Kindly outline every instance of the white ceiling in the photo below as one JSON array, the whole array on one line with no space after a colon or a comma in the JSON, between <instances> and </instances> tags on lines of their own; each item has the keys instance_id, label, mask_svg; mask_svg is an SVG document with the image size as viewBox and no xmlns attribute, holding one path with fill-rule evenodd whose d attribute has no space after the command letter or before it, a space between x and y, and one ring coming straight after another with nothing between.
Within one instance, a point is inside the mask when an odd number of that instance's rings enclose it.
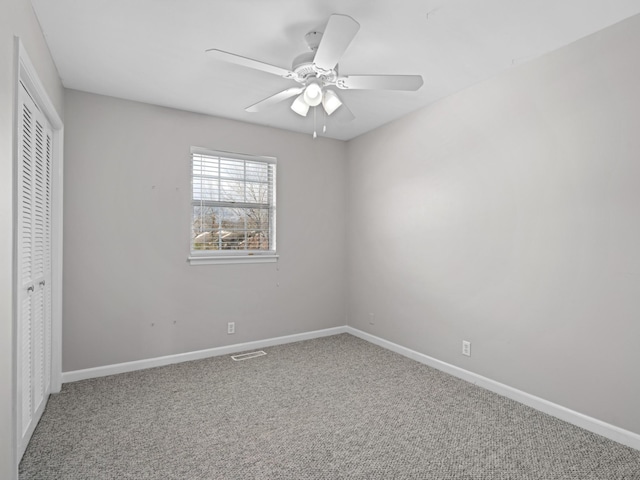
<instances>
[{"instance_id":1,"label":"white ceiling","mask_svg":"<svg viewBox=\"0 0 640 480\"><path fill-rule=\"evenodd\" d=\"M65 87L79 90L308 133L313 131L313 115L302 118L289 109L290 100L259 113L246 113L243 108L297 83L274 75L214 60L204 52L213 47L290 69L294 57L308 50L303 35L312 30L322 29L332 12L350 15L360 23L360 30L340 62L340 74L421 74L426 82L418 92L338 91L357 119L344 125L332 117L328 118L326 136L343 140L350 139L480 81L639 13L640 0L228 0L31 0Z\"/></svg>"}]
</instances>

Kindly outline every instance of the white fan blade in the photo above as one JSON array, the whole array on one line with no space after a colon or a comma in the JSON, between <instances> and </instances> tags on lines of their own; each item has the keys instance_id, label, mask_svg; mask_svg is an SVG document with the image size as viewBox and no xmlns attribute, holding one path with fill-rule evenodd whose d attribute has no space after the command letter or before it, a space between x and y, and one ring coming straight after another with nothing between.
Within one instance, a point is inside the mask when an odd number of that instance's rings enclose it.
<instances>
[{"instance_id":1,"label":"white fan blade","mask_svg":"<svg viewBox=\"0 0 640 480\"><path fill-rule=\"evenodd\" d=\"M286 69L242 56L216 49L210 49L205 51L216 59L227 62L263 71L269 73L287 78L293 78L294 73Z\"/></svg>"},{"instance_id":2,"label":"white fan blade","mask_svg":"<svg viewBox=\"0 0 640 480\"><path fill-rule=\"evenodd\" d=\"M343 103L333 114L331 118L336 120L340 123L347 123L352 121L356 118L349 108Z\"/></svg>"},{"instance_id":3,"label":"white fan blade","mask_svg":"<svg viewBox=\"0 0 640 480\"><path fill-rule=\"evenodd\" d=\"M305 89L302 87L293 87L278 93L263 100L246 108L245 111L253 113L261 111L293 96L300 94Z\"/></svg>"},{"instance_id":4,"label":"white fan blade","mask_svg":"<svg viewBox=\"0 0 640 480\"><path fill-rule=\"evenodd\" d=\"M336 82L337 87L343 89L370 89L397 90L414 91L419 89L423 84L423 78L419 75L352 75L338 78Z\"/></svg>"},{"instance_id":5,"label":"white fan blade","mask_svg":"<svg viewBox=\"0 0 640 480\"><path fill-rule=\"evenodd\" d=\"M313 63L320 69L325 70L332 70L336 65L359 30L360 25L352 18L346 15L333 14L329 19L316 52Z\"/></svg>"}]
</instances>

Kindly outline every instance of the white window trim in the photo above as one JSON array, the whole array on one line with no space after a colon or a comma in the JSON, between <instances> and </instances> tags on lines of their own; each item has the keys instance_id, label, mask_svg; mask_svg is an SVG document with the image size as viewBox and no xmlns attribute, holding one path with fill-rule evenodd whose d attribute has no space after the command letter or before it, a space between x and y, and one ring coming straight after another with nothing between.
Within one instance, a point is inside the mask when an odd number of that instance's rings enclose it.
<instances>
[{"instance_id":1,"label":"white window trim","mask_svg":"<svg viewBox=\"0 0 640 480\"><path fill-rule=\"evenodd\" d=\"M194 253L190 248L190 254L187 260L190 265L205 265L238 264L273 263L278 262L279 256L276 251L236 251L212 252ZM275 157L253 155L222 151L192 146L190 150L190 159L195 155L203 155L228 157L253 161L258 161L276 165L277 161ZM192 162L189 162L190 178L192 178ZM273 230L277 233L277 228Z\"/></svg>"},{"instance_id":2,"label":"white window trim","mask_svg":"<svg viewBox=\"0 0 640 480\"><path fill-rule=\"evenodd\" d=\"M274 263L278 261L279 255L267 254L258 255L244 254L246 255L224 256L192 256L188 257L189 265L235 264L262 263Z\"/></svg>"}]
</instances>

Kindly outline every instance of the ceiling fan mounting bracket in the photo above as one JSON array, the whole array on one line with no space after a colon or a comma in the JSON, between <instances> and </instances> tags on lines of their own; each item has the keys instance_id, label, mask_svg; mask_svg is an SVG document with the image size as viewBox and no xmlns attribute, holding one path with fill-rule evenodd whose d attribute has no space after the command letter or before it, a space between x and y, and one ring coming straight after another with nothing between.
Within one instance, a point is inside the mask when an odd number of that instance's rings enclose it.
<instances>
[{"instance_id":1,"label":"ceiling fan mounting bracket","mask_svg":"<svg viewBox=\"0 0 640 480\"><path fill-rule=\"evenodd\" d=\"M319 45L323 35L323 32L313 31L309 31L305 36L305 40L309 48L312 52L316 51Z\"/></svg>"}]
</instances>

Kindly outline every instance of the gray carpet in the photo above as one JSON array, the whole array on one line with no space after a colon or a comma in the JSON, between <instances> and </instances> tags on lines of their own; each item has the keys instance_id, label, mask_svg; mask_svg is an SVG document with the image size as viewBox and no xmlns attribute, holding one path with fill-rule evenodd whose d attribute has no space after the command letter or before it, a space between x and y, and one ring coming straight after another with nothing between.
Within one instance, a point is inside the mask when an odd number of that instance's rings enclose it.
<instances>
[{"instance_id":1,"label":"gray carpet","mask_svg":"<svg viewBox=\"0 0 640 480\"><path fill-rule=\"evenodd\" d=\"M640 451L631 449L346 334L264 349L269 355L237 363L227 356L67 384L59 395L53 395L20 465L20 480L43 479L369 479L577 479L640 479Z\"/></svg>"}]
</instances>

